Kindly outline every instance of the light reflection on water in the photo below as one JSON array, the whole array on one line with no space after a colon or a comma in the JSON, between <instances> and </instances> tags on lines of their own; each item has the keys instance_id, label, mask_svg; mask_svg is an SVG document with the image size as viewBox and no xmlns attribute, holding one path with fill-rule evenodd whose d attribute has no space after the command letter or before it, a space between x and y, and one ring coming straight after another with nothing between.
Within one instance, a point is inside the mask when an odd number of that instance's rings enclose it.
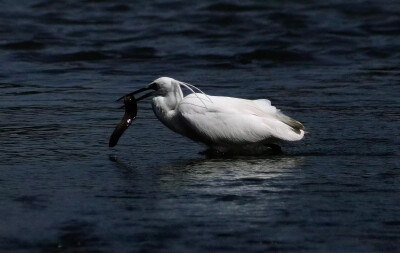
<instances>
[{"instance_id":1,"label":"light reflection on water","mask_svg":"<svg viewBox=\"0 0 400 253\"><path fill-rule=\"evenodd\" d=\"M36 252L67 251L98 252L154 252L162 250L173 252L263 252L267 251L352 252L395 252L400 244L398 212L400 191L398 120L400 116L398 97L399 62L398 21L400 6L396 1L321 2L311 0L306 3L271 1L251 1L244 3L213 1L75 1L24 0L0 5L0 218L0 251ZM148 102L140 103L137 119L120 140L116 148L108 149L108 139L123 113L113 101L122 95L142 87L159 76L168 76L196 85L208 94L256 99L267 98L282 111L304 123L309 133L302 142L283 145L283 155L258 157L208 157L199 154L204 148L171 132L155 119Z\"/></svg>"}]
</instances>

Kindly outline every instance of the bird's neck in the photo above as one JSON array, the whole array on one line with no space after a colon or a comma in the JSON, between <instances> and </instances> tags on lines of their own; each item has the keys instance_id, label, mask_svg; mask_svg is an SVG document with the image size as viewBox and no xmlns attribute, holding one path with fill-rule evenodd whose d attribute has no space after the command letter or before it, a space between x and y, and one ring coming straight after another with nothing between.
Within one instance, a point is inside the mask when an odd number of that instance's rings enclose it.
<instances>
[{"instance_id":1,"label":"bird's neck","mask_svg":"<svg viewBox=\"0 0 400 253\"><path fill-rule=\"evenodd\" d=\"M176 110L180 102L183 98L182 90L178 89L180 90L172 93L170 93L165 96L160 96L154 97L152 102L153 110L158 119L168 127L172 130L176 132L181 132L181 129L179 129L178 125L174 123L176 119Z\"/></svg>"},{"instance_id":2,"label":"bird's neck","mask_svg":"<svg viewBox=\"0 0 400 253\"><path fill-rule=\"evenodd\" d=\"M176 90L167 93L166 95L162 96L157 96L153 98L153 107L154 111L159 118L171 117L172 116L167 116L172 114L178 106L180 102L183 98L183 95L181 89L174 89Z\"/></svg>"},{"instance_id":3,"label":"bird's neck","mask_svg":"<svg viewBox=\"0 0 400 253\"><path fill-rule=\"evenodd\" d=\"M167 112L168 111L175 110L183 98L182 90L179 88L173 91L169 92L166 96L163 96L162 110Z\"/></svg>"}]
</instances>

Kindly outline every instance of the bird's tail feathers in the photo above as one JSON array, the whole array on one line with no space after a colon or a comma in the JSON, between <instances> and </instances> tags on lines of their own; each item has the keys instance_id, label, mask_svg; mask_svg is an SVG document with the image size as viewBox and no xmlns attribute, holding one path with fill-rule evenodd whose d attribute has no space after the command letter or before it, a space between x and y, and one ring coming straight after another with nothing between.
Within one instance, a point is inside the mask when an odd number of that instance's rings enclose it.
<instances>
[{"instance_id":1,"label":"bird's tail feathers","mask_svg":"<svg viewBox=\"0 0 400 253\"><path fill-rule=\"evenodd\" d=\"M284 123L291 127L295 132L300 133L300 130L303 130L305 134L306 133L304 125L300 122L289 117L280 112L279 111L276 115L278 119L282 121Z\"/></svg>"}]
</instances>

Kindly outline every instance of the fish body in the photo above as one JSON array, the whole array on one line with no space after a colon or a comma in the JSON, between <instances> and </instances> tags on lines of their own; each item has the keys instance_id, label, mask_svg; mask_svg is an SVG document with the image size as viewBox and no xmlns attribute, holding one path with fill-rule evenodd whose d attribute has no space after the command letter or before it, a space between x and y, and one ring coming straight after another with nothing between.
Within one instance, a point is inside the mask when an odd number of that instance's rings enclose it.
<instances>
[{"instance_id":1,"label":"fish body","mask_svg":"<svg viewBox=\"0 0 400 253\"><path fill-rule=\"evenodd\" d=\"M125 113L119 124L116 127L110 138L109 143L109 147L113 147L117 145L119 139L125 131L131 124L136 117L137 115L137 102L134 96L132 95L126 95L124 98L124 103Z\"/></svg>"}]
</instances>

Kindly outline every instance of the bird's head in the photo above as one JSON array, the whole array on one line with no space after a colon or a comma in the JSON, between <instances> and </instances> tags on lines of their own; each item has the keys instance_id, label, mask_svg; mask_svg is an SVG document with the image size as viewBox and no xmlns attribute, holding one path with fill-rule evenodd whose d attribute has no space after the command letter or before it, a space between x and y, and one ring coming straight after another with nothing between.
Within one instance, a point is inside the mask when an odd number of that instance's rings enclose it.
<instances>
[{"instance_id":1,"label":"bird's head","mask_svg":"<svg viewBox=\"0 0 400 253\"><path fill-rule=\"evenodd\" d=\"M165 96L170 93L173 93L178 90L180 91L180 82L172 78L166 77L161 77L155 80L145 87L131 93L127 94L121 98L120 99L125 98L123 97L135 95L142 92L150 90L150 92L136 99L136 101L139 101L145 98L152 96Z\"/></svg>"},{"instance_id":2,"label":"bird's head","mask_svg":"<svg viewBox=\"0 0 400 253\"><path fill-rule=\"evenodd\" d=\"M137 102L145 98L152 96L166 96L177 91L179 92L180 96L182 96L182 93L179 87L179 82L171 78L167 77L162 77L155 80L151 83L145 87L131 93L125 95L116 101L124 99L124 106L120 107L125 109L125 115L115 129L113 133L110 138L109 146L114 147L117 143L119 139L124 132L130 125L136 117L137 111ZM144 92L145 91L151 91L135 99L134 95Z\"/></svg>"},{"instance_id":3,"label":"bird's head","mask_svg":"<svg viewBox=\"0 0 400 253\"><path fill-rule=\"evenodd\" d=\"M172 78L166 77L160 77L147 86L147 88L152 89L156 91L154 94L154 95L161 96L165 96L169 93L174 92L179 88L180 89L179 81L176 80Z\"/></svg>"}]
</instances>

